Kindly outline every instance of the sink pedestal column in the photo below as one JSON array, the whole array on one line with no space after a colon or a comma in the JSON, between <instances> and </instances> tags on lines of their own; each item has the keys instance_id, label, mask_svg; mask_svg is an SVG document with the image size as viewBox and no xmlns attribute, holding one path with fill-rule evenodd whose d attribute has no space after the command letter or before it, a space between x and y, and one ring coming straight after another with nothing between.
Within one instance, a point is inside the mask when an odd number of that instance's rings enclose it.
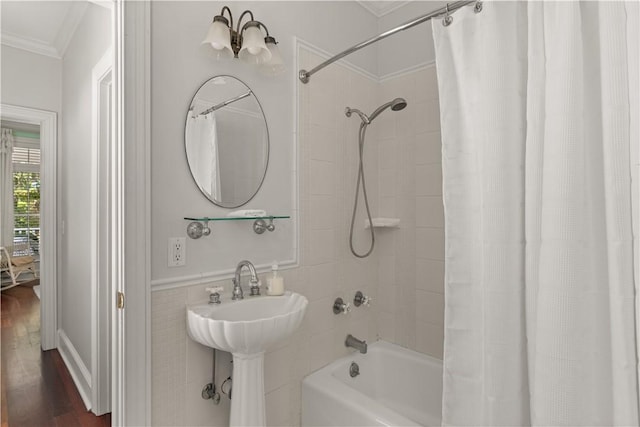
<instances>
[{"instance_id":1,"label":"sink pedestal column","mask_svg":"<svg viewBox=\"0 0 640 427\"><path fill-rule=\"evenodd\" d=\"M230 427L243 426L259 427L266 426L265 400L264 387L264 352L249 355L243 354L233 353L233 377L232 394L230 414Z\"/></svg>"}]
</instances>

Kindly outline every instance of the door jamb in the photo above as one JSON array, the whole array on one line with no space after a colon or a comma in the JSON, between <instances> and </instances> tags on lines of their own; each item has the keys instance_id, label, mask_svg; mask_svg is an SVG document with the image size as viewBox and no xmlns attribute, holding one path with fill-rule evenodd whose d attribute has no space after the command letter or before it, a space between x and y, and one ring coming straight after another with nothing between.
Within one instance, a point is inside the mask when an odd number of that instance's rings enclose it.
<instances>
[{"instance_id":1,"label":"door jamb","mask_svg":"<svg viewBox=\"0 0 640 427\"><path fill-rule=\"evenodd\" d=\"M41 346L43 350L50 350L58 347L57 334L57 256L58 252L57 241L57 113L49 111L6 104L1 104L1 114L4 119L40 126L41 173L40 238L41 331Z\"/></svg>"}]
</instances>

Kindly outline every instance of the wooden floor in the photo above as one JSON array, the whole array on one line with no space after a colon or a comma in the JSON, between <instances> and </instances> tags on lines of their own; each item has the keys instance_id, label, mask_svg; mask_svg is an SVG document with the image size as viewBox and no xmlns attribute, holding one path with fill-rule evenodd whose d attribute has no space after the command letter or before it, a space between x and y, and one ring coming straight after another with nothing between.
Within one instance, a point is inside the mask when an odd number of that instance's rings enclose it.
<instances>
[{"instance_id":1,"label":"wooden floor","mask_svg":"<svg viewBox=\"0 0 640 427\"><path fill-rule=\"evenodd\" d=\"M1 324L1 427L42 426L111 426L110 413L99 417L87 411L68 371L57 350L41 351L40 344L40 304L31 287L22 285L2 292L0 302Z\"/></svg>"}]
</instances>

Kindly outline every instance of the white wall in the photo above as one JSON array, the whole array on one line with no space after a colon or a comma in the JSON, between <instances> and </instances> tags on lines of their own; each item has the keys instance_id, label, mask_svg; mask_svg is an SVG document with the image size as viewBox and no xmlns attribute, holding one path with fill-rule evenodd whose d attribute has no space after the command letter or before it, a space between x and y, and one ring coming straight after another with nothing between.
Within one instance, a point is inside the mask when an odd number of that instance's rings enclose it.
<instances>
[{"instance_id":1,"label":"white wall","mask_svg":"<svg viewBox=\"0 0 640 427\"><path fill-rule=\"evenodd\" d=\"M377 32L377 19L353 2L272 2L230 3L235 19L244 8L250 8L258 19L264 21L279 42L287 67L285 75L268 79L238 60L221 64L201 55L199 44L213 15L219 13L220 5L198 2L158 2L152 4L152 275L155 282L206 272L216 268L232 268L244 257L258 263L271 261L269 251L295 249L287 239L255 250L256 245L267 245L296 223L278 222L274 233L257 236L244 224L214 226L212 236L188 243L187 266L172 270L166 267L167 237L185 235L186 215L212 215L228 212L211 204L200 195L189 175L183 149L184 116L194 92L203 81L215 75L230 74L242 79L256 94L265 112L271 140L269 171L260 193L247 207L264 208L270 211L279 207L294 209L292 198L296 131L294 91L297 87L310 93L312 97L301 111L300 126L318 131L323 126L330 131L313 134L314 150L300 146L300 268L283 271L287 287L307 295L311 303L305 323L295 337L266 354L268 421L270 425L295 425L299 423L301 377L349 351L342 344L347 332L375 341L373 310L362 310L352 317L336 318L331 311L332 301L338 294L349 300L357 288L375 296L376 284L375 256L363 262L348 260L347 220L352 187L344 185L348 171L349 182L355 183L357 120L347 120L343 113L348 91L355 108L374 108L376 82L335 65L314 76L314 84L302 88L296 78L298 66L295 62L294 37L300 37L324 50L336 52ZM152 298L152 419L154 425L228 425L228 399L218 407L200 398L200 391L211 375L211 350L191 341L186 334L185 303L206 299L204 284L185 288L153 291ZM373 74L377 68L375 50L368 50L352 58ZM229 373L229 355L219 353L218 378L224 379ZM308 55L301 59L305 67L311 68L322 61L320 57ZM374 203L378 179L373 178L371 183ZM333 114L322 107L331 102ZM219 283L230 289L230 280ZM377 151L373 147L369 153L377 158ZM330 94L341 95L339 103ZM300 128L308 139L313 135ZM350 147L348 162L344 157Z\"/></svg>"},{"instance_id":2,"label":"white wall","mask_svg":"<svg viewBox=\"0 0 640 427\"><path fill-rule=\"evenodd\" d=\"M435 61L435 51L433 43L431 21L396 34L378 43L379 54L378 59L378 75L382 78L414 67L431 63ZM379 32L381 33L409 21L445 6L447 2L437 1L414 1L381 17L379 21ZM433 23L439 26L441 20L437 19Z\"/></svg>"},{"instance_id":3,"label":"white wall","mask_svg":"<svg viewBox=\"0 0 640 427\"><path fill-rule=\"evenodd\" d=\"M2 103L56 112L60 113L61 81L62 60L32 53L24 50L2 45L0 50L2 69L0 86L1 90L0 95Z\"/></svg>"},{"instance_id":4,"label":"white wall","mask_svg":"<svg viewBox=\"0 0 640 427\"><path fill-rule=\"evenodd\" d=\"M265 359L265 382L268 425L300 425L300 384L303 377L336 359L353 351L343 345L348 332L371 342L377 339L376 308L357 308L349 316L335 316L332 311L333 300L339 296L348 301L360 290L377 300L377 253L362 261L349 255L347 236L357 169L357 147L358 117L347 118L344 114L345 104L371 111L376 103L377 81L337 65L318 76L312 85L301 87L299 120L301 231L301 267L283 271L286 288L302 293L310 300L303 324L293 336L267 352ZM210 381L212 350L194 342L186 334L185 304L206 301L207 297L204 284L152 293L152 424L157 425L228 425L229 401L224 395L220 405L216 406L200 397L203 386ZM367 165L371 166L368 185L373 210L377 208L377 151L376 131L372 129L366 152ZM230 354L218 352L217 367L218 386L230 374ZM367 247L369 237L363 228L364 212L360 211L356 236L357 247ZM300 59L302 65L317 62L321 57L302 49ZM232 297L230 280L215 283L225 287L224 300Z\"/></svg>"},{"instance_id":5,"label":"white wall","mask_svg":"<svg viewBox=\"0 0 640 427\"><path fill-rule=\"evenodd\" d=\"M90 3L62 61L62 104L61 137L58 143L59 198L58 202L59 240L59 250L58 257L60 277L58 283L59 296L58 327L66 334L84 366L90 370L91 364L91 225L91 193L92 119L92 70L111 44L111 18L109 10Z\"/></svg>"},{"instance_id":6,"label":"white wall","mask_svg":"<svg viewBox=\"0 0 640 427\"><path fill-rule=\"evenodd\" d=\"M152 114L151 120L152 210L151 239L152 257L151 264L152 286L175 286L218 271L230 271L242 259L247 258L257 265L270 266L273 260L282 261L296 259L295 232L299 214L293 195L295 191L294 168L295 105L294 92L297 70L294 60L294 37L300 37L328 51L337 52L349 44L371 36L377 32L377 19L354 2L234 2L229 5L236 21L244 9L252 10L256 19L264 22L278 41L286 64L287 72L277 77L267 77L238 60L223 62L216 61L203 54L200 46L213 16L220 13L221 3L201 2L153 2L151 9L151 92ZM217 207L200 194L189 173L184 153L184 118L193 94L202 83L214 75L232 75L242 80L252 89L262 105L268 124L271 147L268 171L261 190L251 202L243 207L266 209L269 213L294 216L291 220L277 220L275 232L256 235L248 222L211 223L213 235L196 240L187 239L187 261L184 267L167 268L167 244L170 237L185 236L187 223L182 217L199 216L224 216L230 210ZM375 52L368 50L349 59L374 73L377 66Z\"/></svg>"},{"instance_id":7,"label":"white wall","mask_svg":"<svg viewBox=\"0 0 640 427\"><path fill-rule=\"evenodd\" d=\"M313 48L302 48L296 66L293 55L294 35L326 51L336 53L378 33L378 19L353 2L343 2L231 3L234 14L248 7L267 24L280 43L287 65L286 75L267 79L238 61L220 64L201 56L198 47L211 15L220 11L206 4L162 2L152 4L152 275L156 283L221 268L220 257L231 254L224 262L233 267L243 254L251 260L268 260L250 247L261 238L236 227L226 235L221 226L214 225L212 237L188 242L187 266L180 269L166 269L166 238L184 235L184 214L226 212L205 201L194 186L183 158L183 118L194 91L208 77L228 73L245 81L256 93L267 115L272 146L269 170L264 187L250 207L270 209L274 200L287 200L291 187L291 159L294 143L299 150L300 268L285 270L286 287L308 296L310 303L303 327L290 339L268 352L265 361L268 425L299 425L300 381L305 375L350 352L342 344L347 333L372 341L380 337L441 358L442 351L443 269L443 225L440 180L440 152L439 117L435 68L424 68L381 82L337 63L314 75L310 84L302 86L295 77L299 67L309 69L323 61ZM152 294L152 421L154 425L227 425L229 404L225 396L220 407L200 398L200 391L211 376L211 350L193 342L186 334L185 304L206 300L205 284L166 290L156 287ZM399 96L405 97L410 104L403 112L385 112L368 128L365 152L367 183L373 216L401 216L401 229L378 231L376 249L370 258L358 260L349 253L348 235L356 178L358 117L345 118L346 105L369 113L382 103ZM336 296L351 300L357 289L375 298L373 307L356 309L350 316L336 317L330 310ZM348 58L371 75L378 74L378 47L371 46ZM384 73L398 73L433 60L428 53L394 65ZM356 248L368 248L369 235L363 228L364 214L361 201L356 227ZM230 355L219 352L217 377L224 379L230 374ZM385 20L391 27L419 13L411 10L403 14L401 9ZM300 109L297 124L293 120L297 101ZM217 283L230 292L229 279ZM402 50L401 40L389 48Z\"/></svg>"}]
</instances>

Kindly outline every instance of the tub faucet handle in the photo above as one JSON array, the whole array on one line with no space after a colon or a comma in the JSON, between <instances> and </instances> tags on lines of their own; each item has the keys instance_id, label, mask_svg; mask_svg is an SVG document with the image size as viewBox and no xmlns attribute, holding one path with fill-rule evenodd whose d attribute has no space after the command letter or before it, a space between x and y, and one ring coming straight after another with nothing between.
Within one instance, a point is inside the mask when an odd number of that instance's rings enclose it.
<instances>
[{"instance_id":1,"label":"tub faucet handle","mask_svg":"<svg viewBox=\"0 0 640 427\"><path fill-rule=\"evenodd\" d=\"M333 313L336 314L346 314L350 312L351 310L351 305L348 303L344 303L343 299L339 297L334 301L333 309Z\"/></svg>"},{"instance_id":2,"label":"tub faucet handle","mask_svg":"<svg viewBox=\"0 0 640 427\"><path fill-rule=\"evenodd\" d=\"M364 295L361 291L357 291L354 298L354 304L357 308L361 305L370 306L370 304L372 300L373 299L369 297Z\"/></svg>"}]
</instances>

